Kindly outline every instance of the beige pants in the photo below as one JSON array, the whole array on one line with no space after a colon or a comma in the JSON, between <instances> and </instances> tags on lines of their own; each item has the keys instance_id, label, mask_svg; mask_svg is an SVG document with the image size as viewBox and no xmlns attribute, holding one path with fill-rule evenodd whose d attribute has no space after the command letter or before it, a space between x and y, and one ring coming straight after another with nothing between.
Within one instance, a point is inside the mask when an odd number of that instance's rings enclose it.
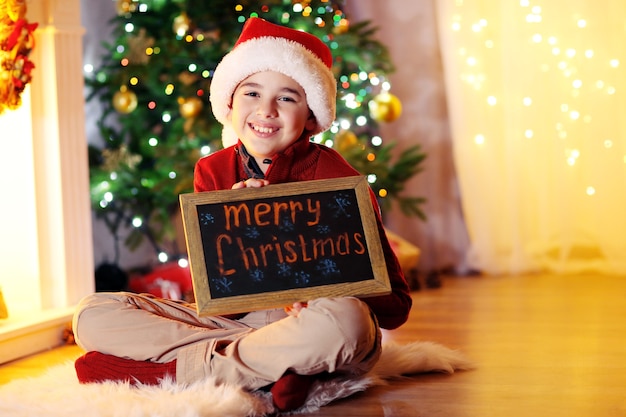
<instances>
[{"instance_id":1,"label":"beige pants","mask_svg":"<svg viewBox=\"0 0 626 417\"><path fill-rule=\"evenodd\" d=\"M217 381L236 384L249 389L256 389L274 382L288 370L304 375L325 372L342 372L360 375L371 369L380 356L380 330L367 305L356 298L322 298L311 301L298 317L287 316L282 309L253 312L238 320L232 320L221 317L198 317L194 305L150 296L122 292L118 293L98 293L85 297L79 305L73 320L74 333L78 345L87 351L95 351L126 358L159 362L177 360L176 379L184 385L213 376Z\"/></svg>"}]
</instances>

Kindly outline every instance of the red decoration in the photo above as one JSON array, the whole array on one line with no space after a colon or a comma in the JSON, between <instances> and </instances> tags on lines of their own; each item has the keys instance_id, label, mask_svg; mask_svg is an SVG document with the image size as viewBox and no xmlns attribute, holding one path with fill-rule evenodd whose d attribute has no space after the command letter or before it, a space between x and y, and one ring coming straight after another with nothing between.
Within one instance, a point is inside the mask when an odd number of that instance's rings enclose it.
<instances>
[{"instance_id":1,"label":"red decoration","mask_svg":"<svg viewBox=\"0 0 626 417\"><path fill-rule=\"evenodd\" d=\"M25 3L17 1L0 2L0 115L7 108L12 110L18 108L21 104L21 95L25 88L32 78L31 74L34 67L33 63L28 57L35 45L33 33L37 27L38 23L29 23L23 17L26 8Z\"/></svg>"},{"instance_id":2,"label":"red decoration","mask_svg":"<svg viewBox=\"0 0 626 417\"><path fill-rule=\"evenodd\" d=\"M149 273L143 275L131 276L129 283L129 290L138 293L147 293L164 298L179 300L193 301L193 290L191 274L189 267L182 267L176 262L169 262L153 268Z\"/></svg>"}]
</instances>

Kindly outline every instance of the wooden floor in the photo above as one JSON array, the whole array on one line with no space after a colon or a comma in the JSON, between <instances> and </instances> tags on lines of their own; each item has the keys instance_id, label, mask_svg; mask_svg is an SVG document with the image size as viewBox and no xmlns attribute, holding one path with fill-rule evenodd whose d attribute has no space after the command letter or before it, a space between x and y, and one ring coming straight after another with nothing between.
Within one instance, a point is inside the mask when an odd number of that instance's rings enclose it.
<instances>
[{"instance_id":1,"label":"wooden floor","mask_svg":"<svg viewBox=\"0 0 626 417\"><path fill-rule=\"evenodd\" d=\"M477 370L450 375L422 375L374 389L330 405L308 416L411 417L521 417L596 417L626 416L626 277L574 276L539 275L524 277L446 277L440 289L424 289L414 293L414 308L409 322L400 329L385 334L386 339L401 342L416 340L432 340L462 351L478 365ZM47 367L82 354L76 346L68 346L0 367L0 385L14 378L37 374Z\"/></svg>"}]
</instances>

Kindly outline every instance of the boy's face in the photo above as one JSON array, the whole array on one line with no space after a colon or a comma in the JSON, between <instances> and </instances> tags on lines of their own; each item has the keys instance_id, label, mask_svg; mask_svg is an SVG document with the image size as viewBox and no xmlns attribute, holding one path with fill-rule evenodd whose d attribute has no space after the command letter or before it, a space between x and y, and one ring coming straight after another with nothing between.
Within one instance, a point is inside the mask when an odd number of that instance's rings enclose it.
<instances>
[{"instance_id":1,"label":"boy's face","mask_svg":"<svg viewBox=\"0 0 626 417\"><path fill-rule=\"evenodd\" d=\"M254 156L259 161L266 158L272 158L300 138L305 130L311 130L315 128L315 119L308 107L305 93L301 86L290 77L274 71L266 71L256 73L243 80L236 89L233 95L232 105L228 117L235 131L250 155Z\"/></svg>"}]
</instances>

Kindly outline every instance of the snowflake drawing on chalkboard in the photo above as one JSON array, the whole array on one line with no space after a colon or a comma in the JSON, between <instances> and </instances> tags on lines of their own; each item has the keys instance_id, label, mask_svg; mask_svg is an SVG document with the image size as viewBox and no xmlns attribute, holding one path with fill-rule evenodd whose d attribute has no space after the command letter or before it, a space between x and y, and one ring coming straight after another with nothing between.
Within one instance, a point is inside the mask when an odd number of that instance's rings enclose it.
<instances>
[{"instance_id":1,"label":"snowflake drawing on chalkboard","mask_svg":"<svg viewBox=\"0 0 626 417\"><path fill-rule=\"evenodd\" d=\"M292 268L291 267L289 264L281 263L279 264L277 264L277 271L279 276L283 276L283 277L291 275Z\"/></svg>"},{"instance_id":2,"label":"snowflake drawing on chalkboard","mask_svg":"<svg viewBox=\"0 0 626 417\"><path fill-rule=\"evenodd\" d=\"M252 239L256 239L260 237L261 234L257 228L253 227L248 227L245 232L245 236Z\"/></svg>"},{"instance_id":3,"label":"snowflake drawing on chalkboard","mask_svg":"<svg viewBox=\"0 0 626 417\"><path fill-rule=\"evenodd\" d=\"M212 281L217 291L218 291L222 293L228 293L232 292L231 286L233 283L232 281L225 277L222 277L218 278L213 278Z\"/></svg>"},{"instance_id":4,"label":"snowflake drawing on chalkboard","mask_svg":"<svg viewBox=\"0 0 626 417\"><path fill-rule=\"evenodd\" d=\"M340 272L337 266L336 262L331 259L322 259L316 267L317 271L323 276L328 277L339 273Z\"/></svg>"},{"instance_id":5,"label":"snowflake drawing on chalkboard","mask_svg":"<svg viewBox=\"0 0 626 417\"><path fill-rule=\"evenodd\" d=\"M304 286L308 285L310 281L310 274L304 271L299 271L294 274L294 279L295 285Z\"/></svg>"},{"instance_id":6,"label":"snowflake drawing on chalkboard","mask_svg":"<svg viewBox=\"0 0 626 417\"><path fill-rule=\"evenodd\" d=\"M214 216L210 213L200 213L199 218L200 222L202 225L203 226L209 226L207 225L212 224L216 221L215 220Z\"/></svg>"},{"instance_id":7,"label":"snowflake drawing on chalkboard","mask_svg":"<svg viewBox=\"0 0 626 417\"><path fill-rule=\"evenodd\" d=\"M255 270L251 270L249 274L252 281L257 282L262 282L264 279L264 274L262 270L258 269L253 269Z\"/></svg>"},{"instance_id":8,"label":"snowflake drawing on chalkboard","mask_svg":"<svg viewBox=\"0 0 626 417\"><path fill-rule=\"evenodd\" d=\"M345 194L340 193L334 197L334 201L330 204L332 208L336 209L334 216L335 218L344 217L350 218L351 214L346 210L351 204L349 197Z\"/></svg>"},{"instance_id":9,"label":"snowflake drawing on chalkboard","mask_svg":"<svg viewBox=\"0 0 626 417\"><path fill-rule=\"evenodd\" d=\"M316 231L321 235L325 235L331 232L331 228L327 225L326 225L321 224L316 227Z\"/></svg>"},{"instance_id":10,"label":"snowflake drawing on chalkboard","mask_svg":"<svg viewBox=\"0 0 626 417\"><path fill-rule=\"evenodd\" d=\"M281 229L285 231L290 232L294 230L295 226L291 220L289 216L283 216L283 218L281 220Z\"/></svg>"}]
</instances>

